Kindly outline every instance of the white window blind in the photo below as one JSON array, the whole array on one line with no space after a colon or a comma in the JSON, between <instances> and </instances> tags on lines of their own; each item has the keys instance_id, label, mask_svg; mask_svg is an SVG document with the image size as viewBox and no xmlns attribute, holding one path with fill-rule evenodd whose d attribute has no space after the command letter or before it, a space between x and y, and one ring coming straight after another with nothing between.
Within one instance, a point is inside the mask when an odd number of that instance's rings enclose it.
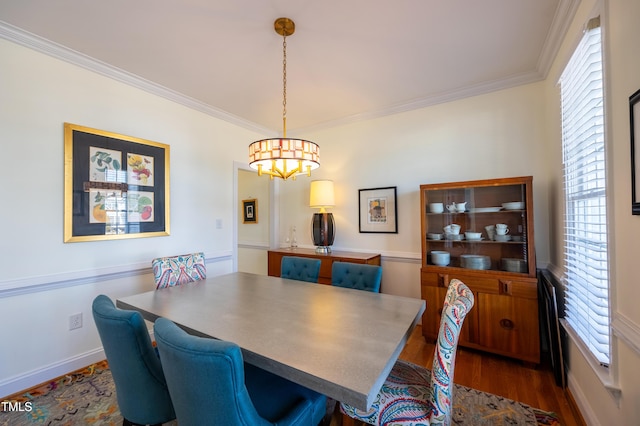
<instances>
[{"instance_id":1,"label":"white window blind","mask_svg":"<svg viewBox=\"0 0 640 426\"><path fill-rule=\"evenodd\" d=\"M560 78L562 108L562 129L565 206L564 237L565 277L564 275L566 319L602 365L609 365L609 284L607 239L606 188L602 58L602 44L599 18L590 19L582 39Z\"/></svg>"}]
</instances>

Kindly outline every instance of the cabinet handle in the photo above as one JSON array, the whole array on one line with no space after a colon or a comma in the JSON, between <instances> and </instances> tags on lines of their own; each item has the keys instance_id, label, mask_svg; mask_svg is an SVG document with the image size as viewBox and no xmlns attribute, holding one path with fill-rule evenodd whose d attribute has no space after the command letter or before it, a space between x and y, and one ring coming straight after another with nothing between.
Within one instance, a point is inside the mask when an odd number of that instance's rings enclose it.
<instances>
[{"instance_id":1,"label":"cabinet handle","mask_svg":"<svg viewBox=\"0 0 640 426\"><path fill-rule=\"evenodd\" d=\"M505 329L510 330L514 329L514 324L512 320L504 318L499 321L500 326Z\"/></svg>"},{"instance_id":2,"label":"cabinet handle","mask_svg":"<svg viewBox=\"0 0 640 426\"><path fill-rule=\"evenodd\" d=\"M501 287L500 291L502 294L506 294L511 295L511 281L509 280L500 280Z\"/></svg>"},{"instance_id":3,"label":"cabinet handle","mask_svg":"<svg viewBox=\"0 0 640 426\"><path fill-rule=\"evenodd\" d=\"M438 286L441 287L448 287L447 280L448 282L448 274L438 274Z\"/></svg>"}]
</instances>

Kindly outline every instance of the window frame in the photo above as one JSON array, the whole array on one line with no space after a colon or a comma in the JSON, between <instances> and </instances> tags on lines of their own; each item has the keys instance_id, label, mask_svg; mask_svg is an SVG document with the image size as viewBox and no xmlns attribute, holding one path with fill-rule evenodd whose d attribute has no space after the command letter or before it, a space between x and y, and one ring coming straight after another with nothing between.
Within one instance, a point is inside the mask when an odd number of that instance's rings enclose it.
<instances>
[{"instance_id":1,"label":"window frame","mask_svg":"<svg viewBox=\"0 0 640 426\"><path fill-rule=\"evenodd\" d=\"M586 25L592 18L600 16L602 63L604 131L606 187L607 201L606 211L607 217L606 229L607 235L608 267L609 286L608 290L609 316L609 367L603 366L566 319L560 317L560 322L568 337L575 345L603 385L617 401L621 396L621 390L618 384L617 346L615 338L617 334L615 324L619 320L614 316L615 290L615 277L614 228L612 223L614 198L613 183L611 177L613 157L610 146L611 132L609 124L611 115L611 106L609 101L610 85L608 77L607 23L602 3L598 2L597 6L587 19L581 33L577 34L573 44L567 54L564 65L560 68L559 75L563 73L570 60L583 38ZM563 169L561 194L563 200L562 209L562 229L564 234L565 195L564 184L564 171ZM561 268L555 268L553 272L557 279L564 283L564 274L567 266L563 264ZM557 79L558 89L560 85L560 75ZM562 102L561 94L558 92L559 102ZM564 263L564 246L562 252ZM562 145L562 134L560 140Z\"/></svg>"}]
</instances>

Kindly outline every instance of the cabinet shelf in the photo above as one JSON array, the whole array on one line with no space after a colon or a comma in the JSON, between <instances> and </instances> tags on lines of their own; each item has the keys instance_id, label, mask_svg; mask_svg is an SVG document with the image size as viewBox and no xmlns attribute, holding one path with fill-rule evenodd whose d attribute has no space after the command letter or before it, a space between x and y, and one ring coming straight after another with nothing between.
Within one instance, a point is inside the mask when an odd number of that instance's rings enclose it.
<instances>
[{"instance_id":1,"label":"cabinet shelf","mask_svg":"<svg viewBox=\"0 0 640 426\"><path fill-rule=\"evenodd\" d=\"M437 338L440 313L447 285L455 277L468 285L475 295L475 305L464 324L459 345L516 358L536 365L540 360L540 345L534 237L532 177L509 178L420 185L422 249L421 293L428 305L423 317L423 334L428 341ZM452 224L460 226L459 235L464 236L466 232L480 232L483 240L453 239L446 234ZM508 236L520 239L516 241L496 241L493 229L497 223L508 228ZM431 251L446 252L449 259L447 266L433 264L431 257ZM446 207L454 203L466 203L467 210L458 212L448 211ZM522 203L523 209L508 209L492 207L514 202ZM431 234L440 234L443 239L429 239ZM434 207L445 212L430 211L433 203L438 203ZM507 329L504 324L512 325Z\"/></svg>"}]
</instances>

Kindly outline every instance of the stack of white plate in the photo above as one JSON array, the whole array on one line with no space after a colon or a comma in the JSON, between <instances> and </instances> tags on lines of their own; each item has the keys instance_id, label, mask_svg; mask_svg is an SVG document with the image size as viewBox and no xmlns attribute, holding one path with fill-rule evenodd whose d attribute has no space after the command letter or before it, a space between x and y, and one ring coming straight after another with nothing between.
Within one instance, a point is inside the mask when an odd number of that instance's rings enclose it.
<instances>
[{"instance_id":1,"label":"stack of white plate","mask_svg":"<svg viewBox=\"0 0 640 426\"><path fill-rule=\"evenodd\" d=\"M460 256L461 267L469 269L483 270L490 269L491 265L491 260L489 256L479 255L464 254Z\"/></svg>"},{"instance_id":2,"label":"stack of white plate","mask_svg":"<svg viewBox=\"0 0 640 426\"><path fill-rule=\"evenodd\" d=\"M523 273L527 272L527 263L525 260L516 258L501 258L501 264L502 270L510 272L514 272Z\"/></svg>"}]
</instances>

